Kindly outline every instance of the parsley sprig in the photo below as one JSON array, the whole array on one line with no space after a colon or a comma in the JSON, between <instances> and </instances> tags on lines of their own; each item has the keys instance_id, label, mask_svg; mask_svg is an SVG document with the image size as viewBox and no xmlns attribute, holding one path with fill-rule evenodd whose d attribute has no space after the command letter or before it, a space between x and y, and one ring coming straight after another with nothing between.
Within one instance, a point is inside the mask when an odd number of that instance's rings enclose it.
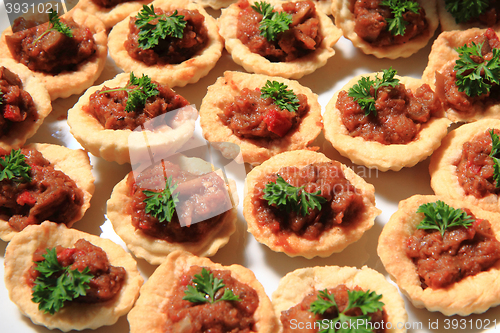
<instances>
[{"instance_id":1,"label":"parsley sprig","mask_svg":"<svg viewBox=\"0 0 500 333\"><path fill-rule=\"evenodd\" d=\"M3 93L0 89L0 105L4 104L3 103Z\"/></svg>"},{"instance_id":2,"label":"parsley sprig","mask_svg":"<svg viewBox=\"0 0 500 333\"><path fill-rule=\"evenodd\" d=\"M250 7L263 16L259 26L260 34L265 37L268 41L272 41L276 40L278 34L285 31L289 30L289 26L292 22L292 15L285 12L277 12L273 11L273 7L269 4L263 1L259 2L256 2Z\"/></svg>"},{"instance_id":3,"label":"parsley sprig","mask_svg":"<svg viewBox=\"0 0 500 333\"><path fill-rule=\"evenodd\" d=\"M498 135L494 133L494 131L492 128L489 132L492 142L492 147L491 151L489 155L493 160L494 164L494 170L493 179L497 188L500 187L500 139Z\"/></svg>"},{"instance_id":4,"label":"parsley sprig","mask_svg":"<svg viewBox=\"0 0 500 333\"><path fill-rule=\"evenodd\" d=\"M417 14L420 9L420 5L416 1L400 0L385 0L380 4L383 6L388 6L395 18L387 18L386 20L388 24L387 30L393 35L405 35L406 26L410 23L404 19L403 15L407 12L412 12Z\"/></svg>"},{"instance_id":5,"label":"parsley sprig","mask_svg":"<svg viewBox=\"0 0 500 333\"><path fill-rule=\"evenodd\" d=\"M375 103L377 96L377 92L380 87L387 86L396 87L399 83L399 79L395 78L397 71L391 68L383 70L382 78L379 78L378 73L374 81L369 77L361 77L357 84L351 87L348 92L348 96L353 98L361 107L365 112L366 117L372 113L375 117L377 114ZM373 88L374 95L372 97L371 89Z\"/></svg>"},{"instance_id":6,"label":"parsley sprig","mask_svg":"<svg viewBox=\"0 0 500 333\"><path fill-rule=\"evenodd\" d=\"M29 176L29 172L31 169L30 165L25 162L25 155L21 153L21 149L18 150L11 150L11 152L3 158L0 158L0 164L3 168L0 172L0 181L7 179L12 180L16 182L31 182L31 177Z\"/></svg>"},{"instance_id":7,"label":"parsley sprig","mask_svg":"<svg viewBox=\"0 0 500 333\"><path fill-rule=\"evenodd\" d=\"M241 301L241 299L228 288L224 289L223 295L219 299L215 299L215 295L220 289L226 287L222 279L215 278L212 272L207 271L205 268L202 268L201 275L195 273L193 281L196 286L189 285L185 291L184 290L185 295L182 299L194 303L208 303L212 304L221 301Z\"/></svg>"},{"instance_id":8,"label":"parsley sprig","mask_svg":"<svg viewBox=\"0 0 500 333\"><path fill-rule=\"evenodd\" d=\"M349 333L353 332L360 333L369 333L374 332L366 327L361 327L358 320L362 320L367 324L372 318L367 314L382 310L384 303L380 301L383 295L380 295L375 292L356 290L352 291L348 289L348 305L342 312L338 311L338 306L333 296L326 289L318 292L317 300L311 303L309 311L315 314L319 314L323 315L326 311L333 307L337 310L338 314L336 318L332 319L331 323L328 328L327 328L317 333ZM362 311L363 315L359 316L350 316L346 314L350 309L358 308ZM356 329L354 330L350 325L356 325ZM338 330L333 329L336 326L340 326ZM340 325L336 325L334 324L340 321ZM348 322L348 325L343 324Z\"/></svg>"},{"instance_id":9,"label":"parsley sprig","mask_svg":"<svg viewBox=\"0 0 500 333\"><path fill-rule=\"evenodd\" d=\"M287 89L289 87L281 82L267 80L265 86L260 89L262 98L272 98L275 104L283 110L287 110L290 112L296 112L299 107L299 101L295 93L291 90Z\"/></svg>"},{"instance_id":10,"label":"parsley sprig","mask_svg":"<svg viewBox=\"0 0 500 333\"><path fill-rule=\"evenodd\" d=\"M299 211L303 217L309 214L309 209L313 210L316 208L321 211L321 204L326 202L325 198L318 195L322 192L320 191L313 193L309 193L304 190L304 186L298 187L294 187L285 181L282 176L278 175L276 182L271 182L267 183L263 191L264 193L263 199L268 201L268 205L274 205L281 210L285 210L288 214L292 211L299 213Z\"/></svg>"},{"instance_id":11,"label":"parsley sprig","mask_svg":"<svg viewBox=\"0 0 500 333\"><path fill-rule=\"evenodd\" d=\"M32 301L39 304L39 310L52 314L59 311L64 305L64 301L71 301L78 297L86 295L86 290L90 289L89 282L94 277L87 266L81 273L78 269L71 270L69 266L65 267L61 266L57 260L56 248L52 249L46 249L46 254L42 255L45 260L36 263L35 269L41 273L35 281L32 290Z\"/></svg>"},{"instance_id":12,"label":"parsley sprig","mask_svg":"<svg viewBox=\"0 0 500 333\"><path fill-rule=\"evenodd\" d=\"M183 38L183 33L187 23L184 19L184 15L179 15L176 9L173 14L168 17L166 14L156 15L153 5L148 6L143 4L143 9L138 13L136 22L135 23L140 31L138 40L140 48L144 49L149 49L154 47L159 44L159 40L166 39L168 36L179 39ZM150 24L154 20L158 20L156 24Z\"/></svg>"},{"instance_id":13,"label":"parsley sprig","mask_svg":"<svg viewBox=\"0 0 500 333\"><path fill-rule=\"evenodd\" d=\"M158 192L147 190L142 191L148 197L143 201L146 203L145 212L151 214L161 222L171 222L175 211L176 203L179 202L178 195L179 197L179 193L171 194L177 188L178 184L174 184L171 176L166 179L166 185L165 190Z\"/></svg>"},{"instance_id":14,"label":"parsley sprig","mask_svg":"<svg viewBox=\"0 0 500 333\"><path fill-rule=\"evenodd\" d=\"M478 18L489 6L489 0L445 0L446 9L455 19L456 23L466 23L475 18Z\"/></svg>"},{"instance_id":15,"label":"parsley sprig","mask_svg":"<svg viewBox=\"0 0 500 333\"><path fill-rule=\"evenodd\" d=\"M129 82L125 87L106 90L98 93L101 94L108 93L116 91L125 91L128 93L128 97L125 108L125 111L130 112L135 111L139 107L144 107L148 98L155 96L159 94L159 92L157 84L153 83L148 76L143 74L141 78L136 77L133 72L131 72Z\"/></svg>"},{"instance_id":16,"label":"parsley sprig","mask_svg":"<svg viewBox=\"0 0 500 333\"><path fill-rule=\"evenodd\" d=\"M61 22L60 17L59 19L58 13L51 9L49 13L49 26L47 30L36 39L35 38L34 44L36 44L40 39L51 31L57 31L68 37L73 37L72 31L65 23Z\"/></svg>"},{"instance_id":17,"label":"parsley sprig","mask_svg":"<svg viewBox=\"0 0 500 333\"><path fill-rule=\"evenodd\" d=\"M439 200L432 203L426 203L419 206L417 213L424 213L424 218L417 227L417 229L432 230L438 230L443 238L446 229L459 226L468 227L476 220L461 209L456 209L448 205L442 201Z\"/></svg>"}]
</instances>

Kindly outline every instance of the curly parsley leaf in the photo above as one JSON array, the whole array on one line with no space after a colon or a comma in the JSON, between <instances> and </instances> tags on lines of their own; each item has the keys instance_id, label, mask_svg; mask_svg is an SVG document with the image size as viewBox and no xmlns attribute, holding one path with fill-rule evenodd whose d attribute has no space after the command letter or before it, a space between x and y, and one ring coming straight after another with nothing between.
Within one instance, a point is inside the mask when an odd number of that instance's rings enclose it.
<instances>
[{"instance_id":1,"label":"curly parsley leaf","mask_svg":"<svg viewBox=\"0 0 500 333\"><path fill-rule=\"evenodd\" d=\"M194 303L208 303L212 304L221 301L240 301L242 300L229 289L224 289L223 295L219 299L215 299L215 295L220 289L226 287L222 280L214 277L212 272L207 271L205 268L202 268L201 275L195 273L193 281L196 286L189 285L185 291L184 290L185 295L182 299Z\"/></svg>"},{"instance_id":2,"label":"curly parsley leaf","mask_svg":"<svg viewBox=\"0 0 500 333\"><path fill-rule=\"evenodd\" d=\"M171 176L166 179L166 186L164 190L160 192L145 190L142 192L148 197L143 201L146 203L145 212L150 214L159 220L159 222L171 222L175 211L176 203L179 202L178 195L179 197L179 192L172 195L173 191L177 188L178 184L174 184Z\"/></svg>"},{"instance_id":3,"label":"curly parsley leaf","mask_svg":"<svg viewBox=\"0 0 500 333\"><path fill-rule=\"evenodd\" d=\"M159 41L167 38L168 36L179 39L183 38L183 33L187 23L184 19L184 15L179 15L176 9L173 14L169 16L165 14L157 15L152 4L149 8L147 5L143 5L143 9L138 13L136 22L135 23L140 30L138 39L139 47L145 50L152 48L158 45ZM156 24L150 23L154 20L158 20Z\"/></svg>"},{"instance_id":4,"label":"curly parsley leaf","mask_svg":"<svg viewBox=\"0 0 500 333\"><path fill-rule=\"evenodd\" d=\"M65 301L71 301L81 296L86 296L86 291L90 288L89 283L93 276L87 266L81 273L78 269L71 270L69 266L65 267L61 266L57 260L56 248L52 249L46 249L46 254L42 255L45 260L36 263L35 269L41 273L35 281L32 290L32 301L39 304L39 310L52 314L59 311L64 305Z\"/></svg>"},{"instance_id":5,"label":"curly parsley leaf","mask_svg":"<svg viewBox=\"0 0 500 333\"><path fill-rule=\"evenodd\" d=\"M491 49L493 54L491 60L485 60L481 52L482 47L484 43L476 44L473 41L470 46L465 45L456 49L459 55L459 59L457 59L454 68L456 72L456 84L459 91L464 92L469 96L473 97L488 93L491 88L493 83L500 84L500 50L495 48ZM476 60L480 60L479 64Z\"/></svg>"},{"instance_id":6,"label":"curly parsley leaf","mask_svg":"<svg viewBox=\"0 0 500 333\"><path fill-rule=\"evenodd\" d=\"M36 39L35 38L34 44L36 44L40 39L51 31L57 31L68 37L72 38L73 36L72 31L65 23L61 22L60 17L59 19L58 13L51 9L49 13L49 25L47 30Z\"/></svg>"},{"instance_id":7,"label":"curly parsley leaf","mask_svg":"<svg viewBox=\"0 0 500 333\"><path fill-rule=\"evenodd\" d=\"M292 15L285 12L274 12L271 5L263 1L259 3L256 2L250 7L263 16L259 26L260 34L265 37L269 41L274 41L279 33L289 30L289 26L292 22Z\"/></svg>"},{"instance_id":8,"label":"curly parsley leaf","mask_svg":"<svg viewBox=\"0 0 500 333\"><path fill-rule=\"evenodd\" d=\"M394 17L395 18L387 18L386 20L388 24L388 30L393 36L400 35L404 35L407 26L409 22L405 20L403 15L408 12L418 13L420 9L420 5L416 1L400 0L384 0L380 5L389 7Z\"/></svg>"},{"instance_id":9,"label":"curly parsley leaf","mask_svg":"<svg viewBox=\"0 0 500 333\"><path fill-rule=\"evenodd\" d=\"M375 116L377 115L375 104L377 97L377 92L380 87L387 86L396 87L399 83L399 79L395 78L397 71L391 68L383 70L382 78L379 78L378 73L374 81L369 77L361 77L357 84L353 85L348 92L348 96L353 98L360 106L365 112L365 116L372 114ZM373 97L371 90L373 87Z\"/></svg>"},{"instance_id":10,"label":"curly parsley leaf","mask_svg":"<svg viewBox=\"0 0 500 333\"><path fill-rule=\"evenodd\" d=\"M492 142L492 147L491 151L489 155L493 160L494 164L494 170L493 179L497 188L500 187L500 139L498 135L494 133L494 131L492 128L489 132Z\"/></svg>"},{"instance_id":11,"label":"curly parsley leaf","mask_svg":"<svg viewBox=\"0 0 500 333\"><path fill-rule=\"evenodd\" d=\"M288 86L281 82L267 80L265 86L260 89L262 98L272 98L275 104L283 110L287 110L290 112L296 112L299 107L299 101L296 95L292 90L287 90Z\"/></svg>"},{"instance_id":12,"label":"curly parsley leaf","mask_svg":"<svg viewBox=\"0 0 500 333\"><path fill-rule=\"evenodd\" d=\"M0 89L0 105L4 104L3 103L3 93Z\"/></svg>"},{"instance_id":13,"label":"curly parsley leaf","mask_svg":"<svg viewBox=\"0 0 500 333\"><path fill-rule=\"evenodd\" d=\"M3 168L0 172L0 181L7 179L12 180L16 182L30 182L32 178L28 175L31 168L25 161L25 155L21 154L21 149L17 150L13 150L7 155L0 159L0 164Z\"/></svg>"},{"instance_id":14,"label":"curly parsley leaf","mask_svg":"<svg viewBox=\"0 0 500 333\"><path fill-rule=\"evenodd\" d=\"M442 201L439 200L432 203L426 203L419 206L417 213L424 213L424 218L417 227L417 229L432 230L438 230L443 238L446 229L459 226L469 227L475 220L463 210L451 207Z\"/></svg>"},{"instance_id":15,"label":"curly parsley leaf","mask_svg":"<svg viewBox=\"0 0 500 333\"><path fill-rule=\"evenodd\" d=\"M314 193L309 193L304 190L304 186L299 187L295 187L286 182L279 174L276 182L271 182L267 183L264 189L264 194L263 199L268 201L268 205L274 205L281 210L285 210L288 214L292 211L299 213L303 216L309 215L309 209L313 210L316 208L321 211L321 204L326 202L325 198L320 196L321 190Z\"/></svg>"},{"instance_id":16,"label":"curly parsley leaf","mask_svg":"<svg viewBox=\"0 0 500 333\"><path fill-rule=\"evenodd\" d=\"M446 10L454 17L457 24L462 23L466 23L473 19L478 18L489 6L489 0L445 0Z\"/></svg>"}]
</instances>

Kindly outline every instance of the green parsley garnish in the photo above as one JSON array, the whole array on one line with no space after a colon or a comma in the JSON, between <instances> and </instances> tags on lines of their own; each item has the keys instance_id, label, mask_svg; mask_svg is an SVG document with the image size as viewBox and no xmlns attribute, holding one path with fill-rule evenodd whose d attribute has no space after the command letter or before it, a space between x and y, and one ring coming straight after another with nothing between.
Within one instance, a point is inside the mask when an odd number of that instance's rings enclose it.
<instances>
[{"instance_id":1,"label":"green parsley garnish","mask_svg":"<svg viewBox=\"0 0 500 333\"><path fill-rule=\"evenodd\" d=\"M179 202L178 195L179 197L179 193L172 195L172 192L177 188L178 184L172 184L173 182L171 175L166 181L166 186L164 190L160 192L145 190L142 192L148 197L143 201L146 203L145 212L151 214L161 222L171 222L175 211L176 203Z\"/></svg>"},{"instance_id":2,"label":"green parsley garnish","mask_svg":"<svg viewBox=\"0 0 500 333\"><path fill-rule=\"evenodd\" d=\"M491 129L489 132L492 142L492 147L491 151L489 155L493 160L494 164L494 172L493 179L497 188L500 187L500 139L498 135L493 132L495 131Z\"/></svg>"},{"instance_id":3,"label":"green parsley garnish","mask_svg":"<svg viewBox=\"0 0 500 333\"><path fill-rule=\"evenodd\" d=\"M455 19L456 23L465 23L475 18L478 18L489 6L489 0L445 0L446 9Z\"/></svg>"},{"instance_id":4,"label":"green parsley garnish","mask_svg":"<svg viewBox=\"0 0 500 333\"><path fill-rule=\"evenodd\" d=\"M432 230L438 230L443 238L446 229L459 226L469 227L475 220L464 211L460 209L456 209L448 205L442 201L439 200L433 203L426 203L419 206L417 213L424 213L424 218L417 227L417 229Z\"/></svg>"},{"instance_id":5,"label":"green parsley garnish","mask_svg":"<svg viewBox=\"0 0 500 333\"><path fill-rule=\"evenodd\" d=\"M315 314L319 314L323 315L330 308L335 307L338 313L337 317L331 320L331 323L327 329L322 330L317 333L349 333L353 332L360 333L369 333L374 332L366 327L360 327L358 320L362 320L367 324L372 318L367 314L382 310L384 303L379 300L383 297L375 292L365 291L355 291L348 290L348 305L342 312L338 311L338 307L333 295L329 294L326 289L318 292L317 300L310 304L309 311ZM358 308L362 311L363 315L359 316L350 316L346 314L350 309ZM341 328L337 330L333 329L338 321L340 323L336 325ZM356 325L356 330L349 326L351 324ZM348 325L343 325L344 323L348 323Z\"/></svg>"},{"instance_id":6,"label":"green parsley garnish","mask_svg":"<svg viewBox=\"0 0 500 333\"><path fill-rule=\"evenodd\" d=\"M179 15L176 9L173 14L169 16L165 14L160 15L156 15L153 4L149 8L147 5L143 5L143 9L138 13L136 22L135 23L140 30L138 40L140 48L145 49L143 50L152 48L158 44L160 39L166 39L168 36L179 39L183 38L183 32L187 23L184 19L184 15ZM149 23L154 20L158 20L158 23L154 24Z\"/></svg>"},{"instance_id":7,"label":"green parsley garnish","mask_svg":"<svg viewBox=\"0 0 500 333\"><path fill-rule=\"evenodd\" d=\"M406 26L410 23L404 20L403 16L406 12L410 12L417 13L420 9L420 5L416 1L400 0L385 0L380 4L383 6L388 6L395 18L387 18L386 20L388 24L388 31L393 35L405 35Z\"/></svg>"},{"instance_id":8,"label":"green parsley garnish","mask_svg":"<svg viewBox=\"0 0 500 333\"><path fill-rule=\"evenodd\" d=\"M3 103L3 93L0 89L0 105L4 104Z\"/></svg>"},{"instance_id":9,"label":"green parsley garnish","mask_svg":"<svg viewBox=\"0 0 500 333\"><path fill-rule=\"evenodd\" d=\"M394 77L397 71L392 69L392 66L389 70L384 69L382 79L378 78L378 73L374 81L369 77L361 77L357 84L350 88L348 92L348 96L353 98L361 107L365 112L366 117L372 113L375 117L377 114L375 103L377 96L377 92L380 87L387 86L396 87L399 83L399 79L395 78ZM371 89L373 88L374 95L372 97Z\"/></svg>"},{"instance_id":10,"label":"green parsley garnish","mask_svg":"<svg viewBox=\"0 0 500 333\"><path fill-rule=\"evenodd\" d=\"M21 149L17 150L11 150L11 152L3 158L0 158L0 164L3 168L0 172L0 181L7 179L12 180L16 182L30 182L32 178L28 175L31 168L25 161L25 155L21 154Z\"/></svg>"},{"instance_id":11,"label":"green parsley garnish","mask_svg":"<svg viewBox=\"0 0 500 333\"><path fill-rule=\"evenodd\" d=\"M221 301L240 301L242 300L229 289L224 289L224 293L219 299L215 299L215 295L221 288L226 287L222 280L214 277L212 272L208 272L205 268L202 268L201 275L195 273L193 281L196 286L188 285L187 290L184 291L185 295L182 299L194 303L208 303L212 304Z\"/></svg>"},{"instance_id":12,"label":"green parsley garnish","mask_svg":"<svg viewBox=\"0 0 500 333\"><path fill-rule=\"evenodd\" d=\"M260 89L262 98L272 98L275 104L283 110L287 110L290 112L294 112L298 110L299 106L299 101L293 90L287 90L288 86L282 83L275 81L271 81L267 80L265 86Z\"/></svg>"},{"instance_id":13,"label":"green parsley garnish","mask_svg":"<svg viewBox=\"0 0 500 333\"><path fill-rule=\"evenodd\" d=\"M299 187L295 187L286 182L279 174L276 182L271 182L267 183L264 189L264 194L263 199L268 201L268 205L276 205L277 209L284 210L288 213L292 211L299 213L299 211L303 217L309 214L309 207L312 211L316 208L321 211L321 204L326 202L325 198L318 195L322 192L319 190L314 193L309 193L304 190L304 186Z\"/></svg>"},{"instance_id":14,"label":"green parsley garnish","mask_svg":"<svg viewBox=\"0 0 500 333\"><path fill-rule=\"evenodd\" d=\"M57 31L68 37L73 37L72 31L65 23L61 22L57 12L55 12L52 8L49 14L49 28L33 42L35 44L44 36L51 31Z\"/></svg>"},{"instance_id":15,"label":"green parsley garnish","mask_svg":"<svg viewBox=\"0 0 500 333\"><path fill-rule=\"evenodd\" d=\"M143 74L142 78L137 78L131 71L129 82L125 87L121 88L112 89L99 92L101 94L117 91L127 91L128 97L126 104L125 111L130 112L135 111L139 107L144 107L148 98L155 96L159 94L158 86L154 82L153 84L151 80L148 76Z\"/></svg>"},{"instance_id":16,"label":"green parsley garnish","mask_svg":"<svg viewBox=\"0 0 500 333\"><path fill-rule=\"evenodd\" d=\"M260 34L265 37L269 41L274 41L279 33L289 30L289 26L292 22L292 15L285 12L274 12L273 7L269 4L263 1L259 2L261 3L255 2L254 5L250 7L263 16L259 26Z\"/></svg>"},{"instance_id":17,"label":"green parsley garnish","mask_svg":"<svg viewBox=\"0 0 500 333\"><path fill-rule=\"evenodd\" d=\"M487 61L483 58L481 51L484 42L479 44L472 42L471 46L465 45L456 49L459 55L459 59L457 59L454 68L456 72L456 84L459 91L464 92L469 96L473 97L488 93L493 83L500 84L500 50L495 48L491 49L493 54L491 60ZM480 63L475 62L472 57L475 59L481 59Z\"/></svg>"},{"instance_id":18,"label":"green parsley garnish","mask_svg":"<svg viewBox=\"0 0 500 333\"><path fill-rule=\"evenodd\" d=\"M71 270L70 266L62 267L57 260L56 248L51 249L46 249L46 254L42 255L45 260L36 263L35 269L41 273L35 281L32 290L32 301L39 304L39 310L52 314L60 310L64 305L64 301L71 301L81 296L86 296L86 290L90 289L89 282L94 277L87 266L81 273L78 269Z\"/></svg>"}]
</instances>

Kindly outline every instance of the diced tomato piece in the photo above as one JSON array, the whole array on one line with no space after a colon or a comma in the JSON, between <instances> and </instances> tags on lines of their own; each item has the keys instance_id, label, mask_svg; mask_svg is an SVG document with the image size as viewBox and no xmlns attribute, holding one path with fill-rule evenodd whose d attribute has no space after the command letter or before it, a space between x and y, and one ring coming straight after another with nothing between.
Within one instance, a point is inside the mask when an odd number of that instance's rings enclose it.
<instances>
[{"instance_id":1,"label":"diced tomato piece","mask_svg":"<svg viewBox=\"0 0 500 333\"><path fill-rule=\"evenodd\" d=\"M36 200L30 192L26 191L25 191L18 196L16 200L17 204L18 204L22 206L26 204L30 205L31 206L35 205L36 201Z\"/></svg>"},{"instance_id":2,"label":"diced tomato piece","mask_svg":"<svg viewBox=\"0 0 500 333\"><path fill-rule=\"evenodd\" d=\"M275 110L269 110L264 117L264 121L270 131L276 134L282 138L288 131L291 128L292 124L290 120L282 115L281 113Z\"/></svg>"},{"instance_id":3,"label":"diced tomato piece","mask_svg":"<svg viewBox=\"0 0 500 333\"><path fill-rule=\"evenodd\" d=\"M467 163L467 164L469 168L473 173L478 174L481 170L481 166L475 164L474 165L472 161L468 160Z\"/></svg>"},{"instance_id":4,"label":"diced tomato piece","mask_svg":"<svg viewBox=\"0 0 500 333\"><path fill-rule=\"evenodd\" d=\"M4 109L4 118L15 122L19 122L23 120L23 118L18 107L10 105L6 105Z\"/></svg>"}]
</instances>

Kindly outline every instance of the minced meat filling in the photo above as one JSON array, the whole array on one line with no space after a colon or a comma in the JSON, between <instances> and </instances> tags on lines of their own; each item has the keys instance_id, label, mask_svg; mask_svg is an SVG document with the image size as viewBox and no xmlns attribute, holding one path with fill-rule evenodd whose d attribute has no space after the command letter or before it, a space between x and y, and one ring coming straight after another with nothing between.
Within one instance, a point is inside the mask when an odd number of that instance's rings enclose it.
<instances>
[{"instance_id":1,"label":"minced meat filling","mask_svg":"<svg viewBox=\"0 0 500 333\"><path fill-rule=\"evenodd\" d=\"M364 40L374 46L387 46L407 43L410 40L424 33L428 28L428 23L425 16L425 10L421 7L417 14L410 11L406 11L403 15L403 19L408 23L405 27L405 33L402 35L393 35L388 29L389 24L387 22L387 18L395 18L389 6L381 6L382 0L352 0L351 6L355 21L354 30L357 35Z\"/></svg>"},{"instance_id":2,"label":"minced meat filling","mask_svg":"<svg viewBox=\"0 0 500 333\"><path fill-rule=\"evenodd\" d=\"M90 0L94 3L99 6L107 8L110 8L122 3L131 1L135 1L133 0Z\"/></svg>"},{"instance_id":3,"label":"minced meat filling","mask_svg":"<svg viewBox=\"0 0 500 333\"><path fill-rule=\"evenodd\" d=\"M289 30L280 33L274 41L270 41L260 34L259 26L263 16L251 8L251 4L246 0L239 0L238 5L241 9L238 17L237 38L253 52L259 54L272 62L280 62L291 61L295 59L300 58L315 51L320 45L323 39L320 29L320 22L316 12L314 3L310 1L292 2L284 2L281 9L292 16L292 22L289 26Z\"/></svg>"},{"instance_id":4,"label":"minced meat filling","mask_svg":"<svg viewBox=\"0 0 500 333\"><path fill-rule=\"evenodd\" d=\"M23 84L19 76L3 66L0 66L0 137L7 134L11 129L12 125L22 123L29 117L34 120L36 119L36 108L30 94L23 89Z\"/></svg>"},{"instance_id":5,"label":"minced meat filling","mask_svg":"<svg viewBox=\"0 0 500 333\"><path fill-rule=\"evenodd\" d=\"M128 177L128 183L132 191L132 197L128 207L130 213L132 217L132 223L135 228L153 237L166 240L170 242L196 242L200 240L222 221L225 214L232 206L224 181L214 172L202 175L195 175L183 170L178 166L165 160L163 164L159 164L139 174L135 180L132 172ZM150 213L145 212L146 204L144 200L148 197L142 192L146 190L158 192L165 190L165 179L172 176L172 184L179 184L173 193L178 195L179 201L176 205L174 215L170 222L166 221L161 222Z\"/></svg>"},{"instance_id":6,"label":"minced meat filling","mask_svg":"<svg viewBox=\"0 0 500 333\"><path fill-rule=\"evenodd\" d=\"M331 320L337 318L339 313L344 311L347 307L349 302L347 290L363 290L357 286L351 289L347 288L343 283L333 288L328 288L328 294L333 295L338 308L333 307L329 308L323 315L315 314L310 311L311 304L317 300L318 291L308 295L299 303L286 311L282 311L280 318L283 328L283 333L292 333L297 332L297 323L305 329L300 329L300 333L318 333L324 326L325 320ZM373 328L381 327L370 331L374 333L384 333L385 331L383 323L387 323L387 315L385 311L377 311L369 314ZM347 311L344 315L351 316L360 316L363 314L360 308L354 308ZM319 326L320 322L323 326Z\"/></svg>"},{"instance_id":7,"label":"minced meat filling","mask_svg":"<svg viewBox=\"0 0 500 333\"><path fill-rule=\"evenodd\" d=\"M78 65L91 57L96 53L97 47L90 29L86 27L80 26L71 20L60 19L64 23L70 28L73 37L69 37L55 30L49 32L37 41L38 37L45 33L49 26L48 22L39 25L33 21L27 21L23 18L19 18L13 25L13 34L6 36L6 42L14 59L27 66L30 70L52 74L57 74L64 71L74 71Z\"/></svg>"},{"instance_id":8,"label":"minced meat filling","mask_svg":"<svg viewBox=\"0 0 500 333\"><path fill-rule=\"evenodd\" d=\"M39 224L46 220L58 223L69 223L74 217L78 215L84 200L84 195L82 190L78 188L74 181L61 171L55 170L48 160L43 157L41 153L34 149L23 148L21 151L25 156L25 161L31 168L29 175L31 178L31 182L14 182L13 180L5 179L0 182L0 216L3 220L7 220L9 224L14 230L19 231L23 230L27 226L33 224Z\"/></svg>"},{"instance_id":9,"label":"minced meat filling","mask_svg":"<svg viewBox=\"0 0 500 333\"><path fill-rule=\"evenodd\" d=\"M442 103L438 97L427 84L422 85L414 93L410 90L405 88L404 84L400 84L395 87L382 87L378 89L375 105L376 109L376 116L373 112L366 116L365 112L357 102L345 91L341 91L338 96L336 107L341 113L342 122L349 132L349 136L360 137L368 141L375 141L385 144L405 144L410 142L416 138L423 125L433 116L442 111ZM372 86L372 95L374 94Z\"/></svg>"},{"instance_id":10,"label":"minced meat filling","mask_svg":"<svg viewBox=\"0 0 500 333\"><path fill-rule=\"evenodd\" d=\"M266 98L262 98L260 89L251 90L245 87L239 96L236 96L233 102L226 105L223 112L218 115L222 122L230 128L234 134L240 137L254 139L259 139L263 138L270 139L278 139L284 136L298 126L302 117L310 110L307 101L307 97L303 94L298 94L299 106L296 112L292 112L287 110L283 110L277 105L276 105L271 97Z\"/></svg>"},{"instance_id":11,"label":"minced meat filling","mask_svg":"<svg viewBox=\"0 0 500 333\"><path fill-rule=\"evenodd\" d=\"M221 333L225 332L238 333L246 333L257 332L257 328L255 324L254 314L257 309L259 304L259 300L257 292L249 286L231 277L231 272L226 270L209 270L215 278L223 280L225 287L219 290L215 295L216 300L221 298L225 289L231 290L233 294L239 297L242 301L219 301L212 304L208 303L194 303L182 299L185 295L188 285L194 286L193 278L195 274L201 274L202 268L198 266L192 266L180 279L171 297L169 302L166 306L167 320L165 327L167 333L182 333L207 332Z\"/></svg>"},{"instance_id":12,"label":"minced meat filling","mask_svg":"<svg viewBox=\"0 0 500 333\"><path fill-rule=\"evenodd\" d=\"M486 132L479 134L472 140L464 143L461 158L456 162L458 182L464 190L466 195L472 195L477 198L482 198L490 194L500 194L500 188L496 188L496 183L493 178L494 174L494 163L493 159L490 155L492 147L491 137L488 130ZM500 131L495 129L495 134L499 135Z\"/></svg>"},{"instance_id":13,"label":"minced meat filling","mask_svg":"<svg viewBox=\"0 0 500 333\"><path fill-rule=\"evenodd\" d=\"M128 53L131 57L144 63L148 66L171 64L178 64L191 58L204 48L208 40L208 31L204 23L205 17L196 10L177 9L178 15L184 15L183 20L187 22L183 32L183 38L177 38L168 36L164 39L160 39L158 44L152 48L148 49L142 49L139 44L139 34L140 30L135 23L138 19L135 17L130 18L128 39L125 42L125 47ZM168 16L172 15L175 11L164 11L156 7L154 12L158 15L164 14ZM149 23L155 25L159 19L155 19Z\"/></svg>"},{"instance_id":14,"label":"minced meat filling","mask_svg":"<svg viewBox=\"0 0 500 333\"><path fill-rule=\"evenodd\" d=\"M101 93L108 90L114 90L104 86L101 90L97 91L90 96L89 103L86 111L93 115L105 129L120 130L133 130L142 125L146 122L170 111L176 110L190 104L185 98L177 94L166 85L162 85L155 82L159 93L158 95L148 98L144 107L138 107L134 110L130 112L126 111L125 109L129 96L127 92L123 90ZM131 85L129 89L135 88L137 86Z\"/></svg>"},{"instance_id":15,"label":"minced meat filling","mask_svg":"<svg viewBox=\"0 0 500 333\"><path fill-rule=\"evenodd\" d=\"M57 260L62 267L68 267L72 270L78 269L81 273L87 266L94 277L89 282L90 289L86 290L86 295L75 298L73 302L93 303L104 302L114 298L120 291L125 281L126 276L126 272L124 268L110 265L109 261L105 252L100 248L81 238L75 243L73 248L65 248L61 246L56 246ZM28 271L27 283L32 287L40 272L35 269L36 263ZM46 249L37 249L33 256L34 263L46 260L41 256L46 254Z\"/></svg>"},{"instance_id":16,"label":"minced meat filling","mask_svg":"<svg viewBox=\"0 0 500 333\"><path fill-rule=\"evenodd\" d=\"M408 245L406 252L416 265L422 288L429 287L433 289L444 288L469 276L475 275L492 267L500 258L500 243L495 237L490 224L487 220L478 219L469 227L457 227L446 230L443 238L438 230L431 232L419 229L408 239ZM466 208L467 215L474 217Z\"/></svg>"}]
</instances>

